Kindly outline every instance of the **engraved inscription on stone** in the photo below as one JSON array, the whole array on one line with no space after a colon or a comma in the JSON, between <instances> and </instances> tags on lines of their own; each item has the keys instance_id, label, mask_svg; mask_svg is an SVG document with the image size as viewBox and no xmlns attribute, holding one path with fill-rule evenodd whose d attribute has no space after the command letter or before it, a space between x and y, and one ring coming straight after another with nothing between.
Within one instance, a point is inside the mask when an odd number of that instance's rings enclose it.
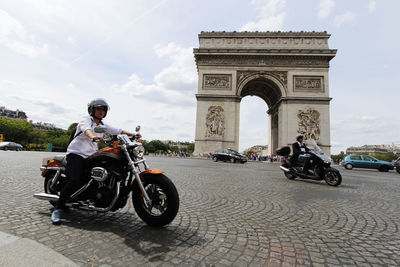
<instances>
[{"instance_id":1,"label":"engraved inscription on stone","mask_svg":"<svg viewBox=\"0 0 400 267\"><path fill-rule=\"evenodd\" d=\"M234 65L237 66L274 67L300 67L304 66L309 67L324 67L329 68L329 59L321 57L317 57L313 58L309 57L303 57L299 56L295 58L294 57L288 58L279 57L273 56L265 57L267 56L248 56L244 55L239 57L240 56L234 56L216 55L212 57L208 56L198 56L197 61L197 66L230 66Z\"/></svg>"},{"instance_id":2,"label":"engraved inscription on stone","mask_svg":"<svg viewBox=\"0 0 400 267\"><path fill-rule=\"evenodd\" d=\"M209 74L205 74L203 77L203 88L206 89L231 89L231 75L221 75Z\"/></svg>"},{"instance_id":3,"label":"engraved inscription on stone","mask_svg":"<svg viewBox=\"0 0 400 267\"><path fill-rule=\"evenodd\" d=\"M304 139L307 140L312 139L316 140L316 141L320 139L320 113L316 110L309 107L303 110L299 110L297 115L298 119L298 133L300 133L304 135Z\"/></svg>"},{"instance_id":4,"label":"engraved inscription on stone","mask_svg":"<svg viewBox=\"0 0 400 267\"><path fill-rule=\"evenodd\" d=\"M206 137L223 137L225 129L224 122L224 113L223 115L224 110L221 106L215 105L208 107L208 112L206 116L206 134L205 132Z\"/></svg>"},{"instance_id":5,"label":"engraved inscription on stone","mask_svg":"<svg viewBox=\"0 0 400 267\"><path fill-rule=\"evenodd\" d=\"M323 83L324 81L322 76L294 76L294 91L312 91L323 92L324 88Z\"/></svg>"}]
</instances>

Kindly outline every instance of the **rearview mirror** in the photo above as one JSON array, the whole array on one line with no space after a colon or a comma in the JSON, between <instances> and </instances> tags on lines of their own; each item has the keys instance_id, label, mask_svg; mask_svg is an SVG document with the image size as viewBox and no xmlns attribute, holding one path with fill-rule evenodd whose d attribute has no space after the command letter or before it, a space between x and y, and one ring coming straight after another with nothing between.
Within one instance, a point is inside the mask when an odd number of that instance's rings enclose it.
<instances>
[{"instance_id":1,"label":"rearview mirror","mask_svg":"<svg viewBox=\"0 0 400 267\"><path fill-rule=\"evenodd\" d=\"M141 126L139 124L135 129L136 132L139 132L141 128Z\"/></svg>"},{"instance_id":2,"label":"rearview mirror","mask_svg":"<svg viewBox=\"0 0 400 267\"><path fill-rule=\"evenodd\" d=\"M94 129L94 132L99 133L105 133L106 131L106 130L105 126L101 125L98 126L97 125Z\"/></svg>"}]
</instances>

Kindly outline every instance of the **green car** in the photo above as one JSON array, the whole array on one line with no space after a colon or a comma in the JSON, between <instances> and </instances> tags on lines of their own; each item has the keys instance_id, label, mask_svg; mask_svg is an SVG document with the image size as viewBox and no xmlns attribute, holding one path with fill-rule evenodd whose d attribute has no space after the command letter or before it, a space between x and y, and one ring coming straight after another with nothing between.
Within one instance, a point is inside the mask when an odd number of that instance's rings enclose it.
<instances>
[{"instance_id":1,"label":"green car","mask_svg":"<svg viewBox=\"0 0 400 267\"><path fill-rule=\"evenodd\" d=\"M344 160L341 164L344 167L349 170L353 168L359 168L378 169L379 171L386 172L394 169L394 166L390 162L379 160L369 155L356 154L353 154L346 156Z\"/></svg>"}]
</instances>

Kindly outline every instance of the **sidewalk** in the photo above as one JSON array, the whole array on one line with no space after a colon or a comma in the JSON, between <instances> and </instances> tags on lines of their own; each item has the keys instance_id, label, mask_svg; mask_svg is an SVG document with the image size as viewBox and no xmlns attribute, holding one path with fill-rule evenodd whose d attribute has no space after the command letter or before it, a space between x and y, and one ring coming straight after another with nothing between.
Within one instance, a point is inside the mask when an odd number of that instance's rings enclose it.
<instances>
[{"instance_id":1,"label":"sidewalk","mask_svg":"<svg viewBox=\"0 0 400 267\"><path fill-rule=\"evenodd\" d=\"M26 238L22 238L5 233L0 231L0 266L67 266L65 267L79 266L64 256L45 246L35 241Z\"/></svg>"}]
</instances>

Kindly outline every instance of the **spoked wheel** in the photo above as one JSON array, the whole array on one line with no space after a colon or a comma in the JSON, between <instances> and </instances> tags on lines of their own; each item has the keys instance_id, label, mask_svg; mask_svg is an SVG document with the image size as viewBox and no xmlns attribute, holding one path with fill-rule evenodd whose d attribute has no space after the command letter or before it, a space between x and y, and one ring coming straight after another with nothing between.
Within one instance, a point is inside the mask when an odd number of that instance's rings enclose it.
<instances>
[{"instance_id":1,"label":"spoked wheel","mask_svg":"<svg viewBox=\"0 0 400 267\"><path fill-rule=\"evenodd\" d=\"M136 182L134 182L132 199L135 209L139 217L149 225L155 227L161 227L170 223L176 217L179 207L179 196L176 188L169 178L161 174L155 175L144 175L143 184L148 195L151 200L151 204L148 204L143 197L138 185Z\"/></svg>"},{"instance_id":2,"label":"spoked wheel","mask_svg":"<svg viewBox=\"0 0 400 267\"><path fill-rule=\"evenodd\" d=\"M286 172L286 170L284 173L287 178L291 180L294 180L297 176L294 174L290 172Z\"/></svg>"},{"instance_id":3,"label":"spoked wheel","mask_svg":"<svg viewBox=\"0 0 400 267\"><path fill-rule=\"evenodd\" d=\"M332 186L336 186L340 185L342 181L342 177L339 171L334 169L327 169L325 173L325 177L324 178L327 184L331 185Z\"/></svg>"},{"instance_id":4,"label":"spoked wheel","mask_svg":"<svg viewBox=\"0 0 400 267\"><path fill-rule=\"evenodd\" d=\"M54 170L53 172L48 172L46 175L44 183L44 189L45 193L49 194L58 195L59 197L60 193L56 189L52 189L51 186L52 180L55 174ZM49 201L51 205L55 206L56 205L56 201ZM53 186L56 187L57 187L57 185Z\"/></svg>"}]
</instances>

